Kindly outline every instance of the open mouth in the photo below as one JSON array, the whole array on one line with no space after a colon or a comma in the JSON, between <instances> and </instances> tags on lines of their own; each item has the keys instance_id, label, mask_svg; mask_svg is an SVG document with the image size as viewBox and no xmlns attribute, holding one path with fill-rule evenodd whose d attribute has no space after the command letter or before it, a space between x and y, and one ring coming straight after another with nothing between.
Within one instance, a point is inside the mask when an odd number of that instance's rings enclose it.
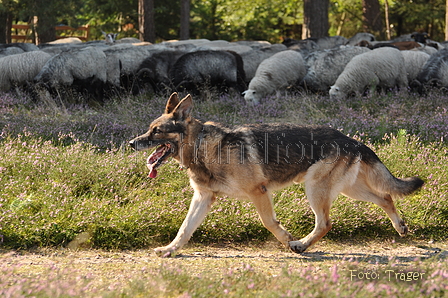
<instances>
[{"instance_id":1,"label":"open mouth","mask_svg":"<svg viewBox=\"0 0 448 298\"><path fill-rule=\"evenodd\" d=\"M166 162L168 157L171 153L171 144L167 143L159 146L156 149L148 158L146 164L149 170L150 170L149 177L154 179L157 175L157 171L156 169Z\"/></svg>"}]
</instances>

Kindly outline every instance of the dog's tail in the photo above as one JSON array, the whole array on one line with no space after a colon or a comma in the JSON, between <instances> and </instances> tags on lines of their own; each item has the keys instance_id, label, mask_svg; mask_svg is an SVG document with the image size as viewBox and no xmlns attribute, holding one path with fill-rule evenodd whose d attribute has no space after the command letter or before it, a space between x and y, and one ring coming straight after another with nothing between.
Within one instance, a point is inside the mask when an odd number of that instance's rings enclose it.
<instances>
[{"instance_id":1,"label":"dog's tail","mask_svg":"<svg viewBox=\"0 0 448 298\"><path fill-rule=\"evenodd\" d=\"M421 188L424 183L424 181L418 177L398 178L391 174L390 172L382 162L378 161L372 165L367 166L367 183L369 183L370 187L382 194L389 194L393 198L399 198L410 194Z\"/></svg>"}]
</instances>

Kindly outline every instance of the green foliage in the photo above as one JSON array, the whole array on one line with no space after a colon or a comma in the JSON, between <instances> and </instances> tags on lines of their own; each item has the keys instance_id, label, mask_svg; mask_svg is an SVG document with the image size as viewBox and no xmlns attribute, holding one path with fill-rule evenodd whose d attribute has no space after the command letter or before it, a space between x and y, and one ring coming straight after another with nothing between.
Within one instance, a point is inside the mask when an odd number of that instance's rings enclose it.
<instances>
[{"instance_id":1,"label":"green foliage","mask_svg":"<svg viewBox=\"0 0 448 298\"><path fill-rule=\"evenodd\" d=\"M414 1L398 1L390 8L391 22L396 25L395 31L402 34L411 33L419 30L423 30L430 34L431 39L440 41L445 40L445 11L446 13L445 5L446 5L445 1L435 0L428 1L422 0L418 0Z\"/></svg>"},{"instance_id":2,"label":"green foliage","mask_svg":"<svg viewBox=\"0 0 448 298\"><path fill-rule=\"evenodd\" d=\"M362 0L340 0L338 1L331 1L332 3L329 8L329 26L330 24L329 33L330 36L339 35L349 38L358 32L363 32L362 19Z\"/></svg>"},{"instance_id":3,"label":"green foliage","mask_svg":"<svg viewBox=\"0 0 448 298\"><path fill-rule=\"evenodd\" d=\"M179 39L180 23L180 0L169 0L167 1L154 1L155 9L155 19L156 37L161 40Z\"/></svg>"},{"instance_id":4,"label":"green foliage","mask_svg":"<svg viewBox=\"0 0 448 298\"><path fill-rule=\"evenodd\" d=\"M314 95L292 95L267 98L260 106L247 106L239 96L213 96L207 101L195 101L194 114L202 119L237 124L250 121L254 123L284 122L330 124L360 138L376 152L393 174L399 177L418 175L426 181L421 191L395 202L410 229L410 235L402 241L394 240L398 237L384 212L373 204L354 201L341 196L336 200L331 212L333 228L325 238L330 252L315 251L310 254L296 255L283 253L276 247L273 252L261 251L258 244L273 236L263 227L251 203L220 196L203 223L193 236L193 242L208 244L224 241L251 243L255 252L250 253L251 247L244 247L244 252L210 256L199 244L185 250L184 257L166 259L152 257L148 251L135 249L164 245L174 238L186 214L193 193L186 174L174 161L161 166L157 179L148 179L145 161L149 152L135 152L122 148L123 141L143 132L150 121L163 111L166 96L124 97L110 101L100 108L92 109L68 106L60 109L4 94L0 95L0 253L0 296L13 297L321 297L390 297L445 297L448 289L447 280L446 244L438 243L425 248L425 260L406 257L399 253L394 256L386 249L401 244L409 256L419 248L412 240L445 240L448 222L448 160L446 95L432 92L423 98L408 95L353 98L338 102ZM297 185L275 192L274 203L277 219L298 238L313 230L314 216L306 200L303 185ZM394 274L389 281L385 271L423 273L425 277L410 281L400 280ZM379 280L354 279L349 270L381 274ZM44 247L36 251L5 251L11 248L31 248ZM358 242L367 240L369 246L359 254ZM341 241L349 243L350 248L340 252ZM100 248L104 250L87 249L77 252L77 248ZM382 126L377 133L378 117ZM126 251L117 251L112 249L131 249ZM73 250L58 249L62 246Z\"/></svg>"},{"instance_id":5,"label":"green foliage","mask_svg":"<svg viewBox=\"0 0 448 298\"><path fill-rule=\"evenodd\" d=\"M301 39L301 28L303 20L303 1L285 0L277 0L273 1L263 0L248 1L240 0L216 0L200 1L192 0L191 5L191 11L190 38L197 38L236 40L267 40L274 43L281 42L283 37ZM85 1L74 0L66 1L57 0L47 1L42 5L35 1L25 0L9 0L0 2L0 11L10 13L17 19L27 22L31 16L36 15L43 19L52 17L58 25L62 23L74 27L87 24L91 25L91 33L92 39L102 39L101 31L114 32L120 32L119 37L133 36L137 38L138 18L138 0L124 1L120 0L106 1L91 0ZM392 37L413 32L419 29L426 30L434 40L444 40L444 26L445 1L440 0L424 1L402 1L389 1L389 14L392 27ZM362 0L336 0L330 1L329 14L329 36L338 34L348 38L359 32L364 31L362 23ZM180 0L168 0L166 1L155 1L155 18L156 34L159 41L179 38ZM384 11L384 1L380 1L381 6Z\"/></svg>"},{"instance_id":6,"label":"green foliage","mask_svg":"<svg viewBox=\"0 0 448 298\"><path fill-rule=\"evenodd\" d=\"M78 106L59 108L4 94L0 98L0 211L0 233L3 245L16 248L27 248L37 246L88 246L102 248L138 248L166 244L174 238L186 214L193 194L186 173L174 162L163 165L156 179L148 179L145 161L149 152L134 152L127 148L125 141L146 131L149 121L160 115L166 101L166 96L142 95L111 100L96 109ZM447 180L448 170L447 123L446 96L435 91L422 98L407 94L383 95L334 101L325 96L298 94L266 98L260 106L247 106L239 95L212 96L206 101L195 100L194 114L200 119L232 124L282 122L331 125L356 138L360 138L376 152L393 174L399 177L420 176L426 183L421 191L396 202L411 230L411 238L445 239L448 220ZM262 225L251 203L220 196L203 223L193 236L193 241L201 243L263 241L272 236ZM326 237L330 239L372 238L397 237L384 211L372 204L354 201L341 196L337 199L331 212L333 228ZM314 227L314 216L307 202L303 187L299 185L290 187L273 194L277 217L292 234L299 238L309 233Z\"/></svg>"},{"instance_id":7,"label":"green foliage","mask_svg":"<svg viewBox=\"0 0 448 298\"><path fill-rule=\"evenodd\" d=\"M435 142L428 145L422 144L419 140L407 134L404 142L403 137L385 136L391 142L384 146L379 156L388 163L390 170L399 177L405 176L410 172L419 173L419 175L426 183L422 190L417 194L398 201L398 209L402 211L405 219L408 223L412 233L420 237L425 237L426 239L441 238L446 237L440 232L448 229L447 213L448 211L445 200L448 195L447 183L448 171L447 163L448 153L448 148L439 143ZM437 226L436 222L440 222L442 225Z\"/></svg>"},{"instance_id":8,"label":"green foliage","mask_svg":"<svg viewBox=\"0 0 448 298\"><path fill-rule=\"evenodd\" d=\"M277 43L282 41L280 37L285 36L300 38L301 32L293 32L297 25L301 22L302 16L302 4L296 1L284 0L269 1L265 0L257 0L249 3L245 1L235 0L216 0L214 1L194 1L192 9L192 26L194 37L199 38L234 40L268 40Z\"/></svg>"},{"instance_id":9,"label":"green foliage","mask_svg":"<svg viewBox=\"0 0 448 298\"><path fill-rule=\"evenodd\" d=\"M173 162L164 166L157 179L147 179L144 161L146 154L119 150L99 151L92 146L78 141L70 145L62 146L64 136L59 144L51 141L45 141L26 133L15 138L8 138L0 143L0 180L3 186L0 190L0 234L4 236L4 245L17 248L22 247L67 245L81 233L88 232L90 245L102 248L137 248L169 242L175 235L186 214L192 193L186 175ZM417 139L402 132L397 136L386 136L384 144L374 146L378 154L393 173L400 177L418 174L426 181L426 186L417 194L398 201L398 207L403 213L413 235L420 238L444 238L448 223L448 209L446 177L448 177L448 148L442 143L423 144ZM193 240L199 242L240 241L265 240L272 235L261 225L252 203L226 198L219 198L212 211L195 234ZM383 211L369 203L363 203L340 197L332 210L333 228L327 237L331 239L343 239L355 236L372 237L392 236L397 235ZM275 194L275 208L282 223L298 238L313 230L314 216L309 207L302 187L293 186Z\"/></svg>"}]
</instances>

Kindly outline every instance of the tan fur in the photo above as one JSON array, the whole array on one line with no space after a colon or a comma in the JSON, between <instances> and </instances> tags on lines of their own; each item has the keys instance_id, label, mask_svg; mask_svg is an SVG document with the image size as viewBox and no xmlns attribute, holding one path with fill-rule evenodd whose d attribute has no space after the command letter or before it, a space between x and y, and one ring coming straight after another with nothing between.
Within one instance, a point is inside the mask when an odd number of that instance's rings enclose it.
<instances>
[{"instance_id":1,"label":"tan fur","mask_svg":"<svg viewBox=\"0 0 448 298\"><path fill-rule=\"evenodd\" d=\"M408 230L404 222L398 214L392 199L413 192L422 185L423 181L416 177L404 179L395 178L368 147L329 128L280 125L267 127L278 139L287 133L289 137L285 141L296 138L294 145L301 144L303 149L321 143L322 158L318 159L314 156L321 151L314 151L310 154L302 150L304 158L282 163L282 159L274 155L268 160L268 148L272 150L277 147L268 147L268 141L263 145L258 146L263 140L257 126L242 126L234 128L227 128L211 122L202 123L191 116L192 100L189 95L180 102L175 92L168 100L164 114L152 122L149 131L131 141L131 145L139 151L165 143L171 143L176 148L170 156L187 168L194 194L188 213L175 239L168 246L156 248L155 252L161 256L170 256L186 244L196 229L202 222L218 195L226 195L249 200L253 202L264 226L275 235L278 240L293 251L301 253L320 239L331 229L330 208L339 193L357 200L372 202L378 205L388 214L394 227L400 235L404 236ZM304 183L308 200L315 215L315 229L303 239L297 240L278 222L273 208L272 192L294 183ZM276 153L283 158L290 155L292 147L286 146L284 150ZM306 139L303 132L312 134L310 140ZM226 142L226 138L239 140ZM296 136L295 129L302 132ZM287 176L283 172L296 174ZM258 133L259 139L254 137ZM275 167L281 164L280 169Z\"/></svg>"}]
</instances>

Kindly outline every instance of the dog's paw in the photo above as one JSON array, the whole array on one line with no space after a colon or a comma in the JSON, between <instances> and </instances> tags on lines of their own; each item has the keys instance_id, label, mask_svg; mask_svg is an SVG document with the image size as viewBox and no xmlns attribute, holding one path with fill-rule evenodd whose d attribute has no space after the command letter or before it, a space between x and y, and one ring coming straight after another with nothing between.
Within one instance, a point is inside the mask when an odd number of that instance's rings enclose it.
<instances>
[{"instance_id":1,"label":"dog's paw","mask_svg":"<svg viewBox=\"0 0 448 298\"><path fill-rule=\"evenodd\" d=\"M154 251L155 252L157 256L164 258L173 257L175 256L175 249L166 247L157 247L159 248L155 248Z\"/></svg>"},{"instance_id":2,"label":"dog's paw","mask_svg":"<svg viewBox=\"0 0 448 298\"><path fill-rule=\"evenodd\" d=\"M289 247L293 252L298 253L302 253L309 247L303 243L299 240L296 241L290 241L289 243Z\"/></svg>"}]
</instances>

